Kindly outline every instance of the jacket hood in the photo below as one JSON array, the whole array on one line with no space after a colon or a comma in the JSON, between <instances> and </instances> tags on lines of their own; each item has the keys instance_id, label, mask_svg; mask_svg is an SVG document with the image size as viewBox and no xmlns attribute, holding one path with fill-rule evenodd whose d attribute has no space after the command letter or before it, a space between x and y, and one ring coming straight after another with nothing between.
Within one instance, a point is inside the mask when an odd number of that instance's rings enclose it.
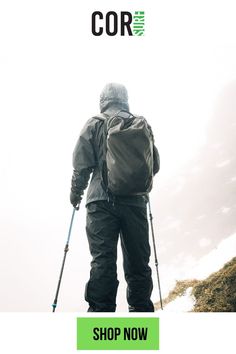
<instances>
[{"instance_id":1,"label":"jacket hood","mask_svg":"<svg viewBox=\"0 0 236 354\"><path fill-rule=\"evenodd\" d=\"M100 98L100 109L101 113L102 113L110 107L113 106L121 107L119 108L122 109L129 110L128 97L128 93L126 88L124 85L116 83L108 83L104 88L101 93Z\"/></svg>"}]
</instances>

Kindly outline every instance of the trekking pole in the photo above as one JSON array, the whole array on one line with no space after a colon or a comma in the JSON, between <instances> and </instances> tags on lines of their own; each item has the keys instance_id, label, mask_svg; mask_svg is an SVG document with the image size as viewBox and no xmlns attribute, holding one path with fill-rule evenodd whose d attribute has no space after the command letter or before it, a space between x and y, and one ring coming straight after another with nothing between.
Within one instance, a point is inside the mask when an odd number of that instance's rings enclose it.
<instances>
[{"instance_id":1,"label":"trekking pole","mask_svg":"<svg viewBox=\"0 0 236 354\"><path fill-rule=\"evenodd\" d=\"M161 308L163 311L163 306L161 292L160 279L159 275L158 264L156 248L154 234L153 221L153 217L151 212L150 199L148 201L149 211L149 215L151 228L153 244L154 251L155 263L157 274L158 286L159 290L160 302Z\"/></svg>"},{"instance_id":2,"label":"trekking pole","mask_svg":"<svg viewBox=\"0 0 236 354\"><path fill-rule=\"evenodd\" d=\"M54 301L52 305L53 309L53 311L54 313L57 305L58 297L58 296L60 288L63 272L66 258L67 253L69 249L69 244L73 222L76 209L74 207L73 211L70 224L68 235L66 243L64 250L64 255L61 268L59 279L58 283L55 297Z\"/></svg>"}]
</instances>

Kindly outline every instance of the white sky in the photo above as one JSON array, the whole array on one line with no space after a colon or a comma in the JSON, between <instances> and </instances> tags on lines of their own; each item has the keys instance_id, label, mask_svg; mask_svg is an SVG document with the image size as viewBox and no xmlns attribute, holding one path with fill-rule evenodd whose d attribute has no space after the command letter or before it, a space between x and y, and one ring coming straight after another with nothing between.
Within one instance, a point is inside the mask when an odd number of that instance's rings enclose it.
<instances>
[{"instance_id":1,"label":"white sky","mask_svg":"<svg viewBox=\"0 0 236 354\"><path fill-rule=\"evenodd\" d=\"M98 102L100 91L107 82L116 81L126 84L130 97L130 107L133 112L145 115L153 127L161 157L162 169L158 180L160 185L173 176L178 168L193 156L205 140L205 130L219 92L230 81L236 79L236 29L234 1L159 1L137 1L134 8L119 0L119 6L110 1L88 2L47 0L38 2L26 1L5 1L0 4L0 106L1 129L0 134L0 197L0 251L1 255L0 276L1 291L0 310L33 311L48 311L52 303L72 209L69 203L70 180L72 171L71 156L80 130L87 119L98 112ZM84 206L79 213L73 228L72 241L62 287L60 300L63 310L74 311L87 309L83 299L84 283L88 280L89 256L85 232L85 211ZM96 9L133 10L144 9L146 14L146 36L142 38L101 37L97 39L90 34L90 14ZM119 300L124 308L125 283L121 280Z\"/></svg>"}]
</instances>

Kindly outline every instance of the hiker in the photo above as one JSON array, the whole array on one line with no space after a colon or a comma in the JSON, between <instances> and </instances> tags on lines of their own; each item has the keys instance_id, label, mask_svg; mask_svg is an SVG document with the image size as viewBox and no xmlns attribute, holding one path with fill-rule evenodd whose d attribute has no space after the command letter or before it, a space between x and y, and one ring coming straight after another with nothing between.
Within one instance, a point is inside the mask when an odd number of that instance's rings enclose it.
<instances>
[{"instance_id":1,"label":"hiker","mask_svg":"<svg viewBox=\"0 0 236 354\"><path fill-rule=\"evenodd\" d=\"M118 285L117 274L117 243L120 236L123 257L123 264L125 277L127 284L127 300L130 312L154 312L154 307L150 298L153 287L151 275L151 269L149 265L150 251L147 212L148 193L152 186L152 176L159 171L159 154L153 142L153 136L150 127L142 117L133 116L129 111L128 96L127 90L122 84L111 83L106 85L100 96L100 110L101 114L88 120L81 132L73 154L73 173L70 200L74 208L78 209L84 192L87 187L91 172L92 176L87 194L86 206L87 212L86 231L92 258L90 276L85 292L85 299L89 304L88 312L116 312L116 298ZM131 181L125 185L126 174L132 170L132 165L140 156L132 155L134 148L124 149L124 144L132 144L136 144L135 149L140 150L145 165L151 164L151 169L141 169L145 175L140 177L130 174ZM127 133L131 133L134 138L120 141L117 134L112 136L109 129L108 124L112 124L113 133L124 124ZM145 133L149 138L143 141L131 130L134 123L139 127L143 127L141 131L141 137ZM117 142L112 146L115 151L109 151L107 136L111 145L116 136ZM144 156L145 150L150 151L148 155ZM145 180L146 185L139 191ZM115 174L121 175L116 179ZM123 122L116 126L116 122ZM148 140L149 148L146 148Z\"/></svg>"}]
</instances>

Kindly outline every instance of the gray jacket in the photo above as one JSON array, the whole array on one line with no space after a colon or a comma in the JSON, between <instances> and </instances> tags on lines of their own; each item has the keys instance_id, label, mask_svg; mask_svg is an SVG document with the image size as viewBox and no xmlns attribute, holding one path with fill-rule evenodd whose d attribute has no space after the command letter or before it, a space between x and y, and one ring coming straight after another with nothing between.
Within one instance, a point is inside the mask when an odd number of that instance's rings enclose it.
<instances>
[{"instance_id":1,"label":"gray jacket","mask_svg":"<svg viewBox=\"0 0 236 354\"><path fill-rule=\"evenodd\" d=\"M100 175L100 171L98 167L98 162L101 158L102 149L101 148L102 141L101 126L103 122L95 118L90 118L85 125L81 132L73 153L73 167L74 169L72 179L72 189L77 195L78 193L81 197L88 185L91 172L92 176L88 190L87 195L86 205L95 201L107 200L108 196L102 185L102 180ZM116 202L137 206L146 206L147 197L143 196L130 196L128 197L116 197ZM112 116L123 108L122 106L117 104L109 107L103 112L108 116ZM160 163L158 151L154 145L154 162L153 171L155 175L159 171Z\"/></svg>"}]
</instances>

